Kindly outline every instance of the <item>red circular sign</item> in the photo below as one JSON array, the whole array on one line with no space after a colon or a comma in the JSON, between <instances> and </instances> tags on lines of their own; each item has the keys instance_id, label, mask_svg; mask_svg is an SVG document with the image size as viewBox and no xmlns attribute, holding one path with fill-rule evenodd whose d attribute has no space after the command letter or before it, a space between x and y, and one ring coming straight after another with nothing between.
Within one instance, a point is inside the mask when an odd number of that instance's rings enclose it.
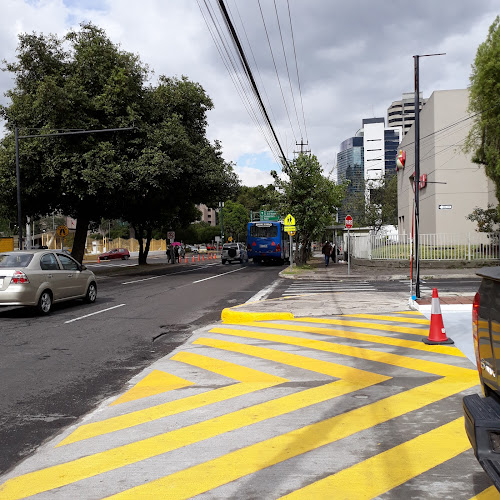
<instances>
[{"instance_id":1,"label":"red circular sign","mask_svg":"<svg viewBox=\"0 0 500 500\"><path fill-rule=\"evenodd\" d=\"M349 215L347 215L345 219L345 227L349 229L353 227L353 220L351 216Z\"/></svg>"}]
</instances>

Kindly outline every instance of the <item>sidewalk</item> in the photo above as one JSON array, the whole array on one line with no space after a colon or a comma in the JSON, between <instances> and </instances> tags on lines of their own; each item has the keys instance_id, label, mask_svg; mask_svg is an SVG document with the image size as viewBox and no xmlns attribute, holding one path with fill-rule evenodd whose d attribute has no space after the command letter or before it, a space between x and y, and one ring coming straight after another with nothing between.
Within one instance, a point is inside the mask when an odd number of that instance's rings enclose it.
<instances>
[{"instance_id":1,"label":"sidewalk","mask_svg":"<svg viewBox=\"0 0 500 500\"><path fill-rule=\"evenodd\" d=\"M370 291L348 292L312 293L275 299L250 302L224 310L223 319L228 319L230 313L234 319L241 320L244 315L253 315L257 313L276 314L286 313L296 316L325 316L342 314L371 313L392 311L417 310L423 312L430 311L431 294L425 295L415 301L411 300L409 287L410 283L410 274L402 269L391 269L376 267L352 266L349 273L347 263L330 264L325 268L323 257L315 256L309 261L310 269L291 270L289 266L279 274L283 279L325 281L349 283L389 280L395 281L408 280L408 290L401 292L376 292ZM476 277L477 268L457 269L437 268L429 270L423 268L421 272L421 279L442 278ZM440 302L444 311L448 307L461 310L471 307L473 296L457 294L440 294Z\"/></svg>"}]
</instances>

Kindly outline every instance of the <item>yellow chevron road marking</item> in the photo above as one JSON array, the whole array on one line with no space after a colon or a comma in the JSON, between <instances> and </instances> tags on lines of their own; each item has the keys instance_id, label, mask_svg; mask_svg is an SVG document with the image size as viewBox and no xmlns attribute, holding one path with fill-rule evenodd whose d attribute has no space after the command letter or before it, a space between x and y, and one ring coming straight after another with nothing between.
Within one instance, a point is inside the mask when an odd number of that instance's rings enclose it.
<instances>
[{"instance_id":1,"label":"yellow chevron road marking","mask_svg":"<svg viewBox=\"0 0 500 500\"><path fill-rule=\"evenodd\" d=\"M114 499L161 498L183 499L192 497L268 467L334 442L440 400L468 388L469 384L443 378L424 385L330 418L246 447L209 461L130 489L109 497Z\"/></svg>"},{"instance_id":2,"label":"yellow chevron road marking","mask_svg":"<svg viewBox=\"0 0 500 500\"><path fill-rule=\"evenodd\" d=\"M492 487L487 488L477 495L476 495L469 500L499 500L500 498L500 493L495 486L490 486Z\"/></svg>"},{"instance_id":3,"label":"yellow chevron road marking","mask_svg":"<svg viewBox=\"0 0 500 500\"><path fill-rule=\"evenodd\" d=\"M372 314L348 314L346 315L342 315L342 317L350 318L371 319L383 321L402 322L414 324L420 324L430 326L430 321L425 318L403 318L399 316L392 316Z\"/></svg>"},{"instance_id":4,"label":"yellow chevron road marking","mask_svg":"<svg viewBox=\"0 0 500 500\"><path fill-rule=\"evenodd\" d=\"M431 361L423 360L411 357L377 351L369 349L350 346L312 339L305 339L298 337L265 333L251 330L234 329L222 327L215 327L210 330L210 332L246 338L250 338L292 345L359 358L368 360L447 377L455 377L467 381L471 388L477 384L477 371L472 369L457 367Z\"/></svg>"},{"instance_id":5,"label":"yellow chevron road marking","mask_svg":"<svg viewBox=\"0 0 500 500\"><path fill-rule=\"evenodd\" d=\"M335 498L351 498L359 500L367 500L377 497L390 490L442 463L451 459L470 448L470 444L464 431L464 419L460 418L408 441L368 459L282 497L287 500L312 499L325 499L333 497L331 492L335 492Z\"/></svg>"},{"instance_id":6,"label":"yellow chevron road marking","mask_svg":"<svg viewBox=\"0 0 500 500\"><path fill-rule=\"evenodd\" d=\"M232 398L247 394L274 386L289 381L285 379L228 362L188 352L179 352L170 359L188 364L237 380L242 383L215 389L207 393L198 394L181 399L114 417L105 420L83 425L79 427L71 434L56 446L61 446L124 429L168 416L180 413Z\"/></svg>"},{"instance_id":7,"label":"yellow chevron road marking","mask_svg":"<svg viewBox=\"0 0 500 500\"><path fill-rule=\"evenodd\" d=\"M181 388L188 387L194 383L173 375L159 370L154 370L143 379L113 402L110 406L116 405L127 402L143 398Z\"/></svg>"},{"instance_id":8,"label":"yellow chevron road marking","mask_svg":"<svg viewBox=\"0 0 500 500\"><path fill-rule=\"evenodd\" d=\"M413 311L413 310L411 311L396 311L392 313L394 314L398 313L396 314L409 315L418 315L422 316L422 313L418 311Z\"/></svg>"},{"instance_id":9,"label":"yellow chevron road marking","mask_svg":"<svg viewBox=\"0 0 500 500\"><path fill-rule=\"evenodd\" d=\"M352 339L401 347L429 352L433 352L443 354L459 357L466 357L460 350L453 346L445 345L427 345L420 341L415 341L379 335L356 332L322 327L311 327L303 325L298 326L289 324L285 324L261 322L253 322L251 323L236 323L239 325L254 327L261 327L271 329L291 331L312 333Z\"/></svg>"},{"instance_id":10,"label":"yellow chevron road marking","mask_svg":"<svg viewBox=\"0 0 500 500\"><path fill-rule=\"evenodd\" d=\"M318 323L325 324L349 326L357 328L362 328L366 329L387 331L419 335L421 336L427 333L426 329L391 325L384 325L372 323L337 319L309 318L295 318L293 321L309 323Z\"/></svg>"},{"instance_id":11,"label":"yellow chevron road marking","mask_svg":"<svg viewBox=\"0 0 500 500\"><path fill-rule=\"evenodd\" d=\"M358 390L358 384L361 380L364 389L369 378L373 376L373 385L392 378L376 374L355 368L307 357L300 355L278 351L269 348L253 346L215 339L201 337L192 343L194 344L203 345L233 352L236 352L280 363L346 380L350 379L354 390Z\"/></svg>"},{"instance_id":12,"label":"yellow chevron road marking","mask_svg":"<svg viewBox=\"0 0 500 500\"><path fill-rule=\"evenodd\" d=\"M361 375L355 380L340 380L262 403L153 437L74 460L70 462L53 466L12 478L0 486L0 499L7 500L22 498L56 488L137 462L237 429L325 401L377 383L388 378L381 375L361 371Z\"/></svg>"}]
</instances>

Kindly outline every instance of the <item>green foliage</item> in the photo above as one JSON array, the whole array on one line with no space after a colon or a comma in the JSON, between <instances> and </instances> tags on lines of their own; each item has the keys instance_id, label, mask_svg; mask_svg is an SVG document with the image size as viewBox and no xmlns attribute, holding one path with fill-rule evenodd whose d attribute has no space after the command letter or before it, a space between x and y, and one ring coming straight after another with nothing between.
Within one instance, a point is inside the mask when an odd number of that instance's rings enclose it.
<instances>
[{"instance_id":1,"label":"green foliage","mask_svg":"<svg viewBox=\"0 0 500 500\"><path fill-rule=\"evenodd\" d=\"M467 216L467 219L477 223L477 232L495 232L498 228L494 226L500 223L500 217L498 212L498 208L488 203L487 209L483 209L478 207L475 208L472 213Z\"/></svg>"},{"instance_id":2,"label":"green foliage","mask_svg":"<svg viewBox=\"0 0 500 500\"><path fill-rule=\"evenodd\" d=\"M247 210L242 204L229 200L225 202L222 215L225 240L223 241L227 241L229 236L231 236L237 241L244 240L245 238L247 225L250 219L249 218Z\"/></svg>"},{"instance_id":3,"label":"green foliage","mask_svg":"<svg viewBox=\"0 0 500 500\"><path fill-rule=\"evenodd\" d=\"M298 241L303 244L299 260L302 264L306 262L308 250L312 241L320 237L324 232L326 227L332 224L336 213L345 194L345 185L337 185L331 180L323 175L321 166L314 155L301 154L288 166L283 164L283 172L289 178L283 181L274 170L272 173L277 190L282 194L280 212L284 214L290 213L295 217L298 234Z\"/></svg>"},{"instance_id":4,"label":"green foliage","mask_svg":"<svg viewBox=\"0 0 500 500\"><path fill-rule=\"evenodd\" d=\"M279 204L279 199L278 194L274 185L269 185L265 187L260 185L254 187L242 186L235 201L245 207L249 213L251 211L256 212L262 210L274 210L278 208Z\"/></svg>"},{"instance_id":5,"label":"green foliage","mask_svg":"<svg viewBox=\"0 0 500 500\"><path fill-rule=\"evenodd\" d=\"M469 111L475 115L474 124L470 131L464 148L466 152L473 152L473 162L484 166L486 174L495 182L497 199L500 199L500 150L499 146L500 140L500 17L497 17L490 27L486 40L478 47L470 78Z\"/></svg>"}]
</instances>

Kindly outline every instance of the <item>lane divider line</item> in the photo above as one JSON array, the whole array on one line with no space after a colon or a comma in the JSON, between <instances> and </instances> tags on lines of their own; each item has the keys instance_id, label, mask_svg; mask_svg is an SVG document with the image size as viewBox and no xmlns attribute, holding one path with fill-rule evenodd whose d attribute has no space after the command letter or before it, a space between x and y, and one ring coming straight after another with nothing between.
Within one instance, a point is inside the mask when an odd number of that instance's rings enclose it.
<instances>
[{"instance_id":1,"label":"lane divider line","mask_svg":"<svg viewBox=\"0 0 500 500\"><path fill-rule=\"evenodd\" d=\"M85 318L99 314L105 312L118 308L119 308L126 305L127 304L120 304L115 306L98 311L82 316L63 322L66 324L74 322Z\"/></svg>"}]
</instances>

